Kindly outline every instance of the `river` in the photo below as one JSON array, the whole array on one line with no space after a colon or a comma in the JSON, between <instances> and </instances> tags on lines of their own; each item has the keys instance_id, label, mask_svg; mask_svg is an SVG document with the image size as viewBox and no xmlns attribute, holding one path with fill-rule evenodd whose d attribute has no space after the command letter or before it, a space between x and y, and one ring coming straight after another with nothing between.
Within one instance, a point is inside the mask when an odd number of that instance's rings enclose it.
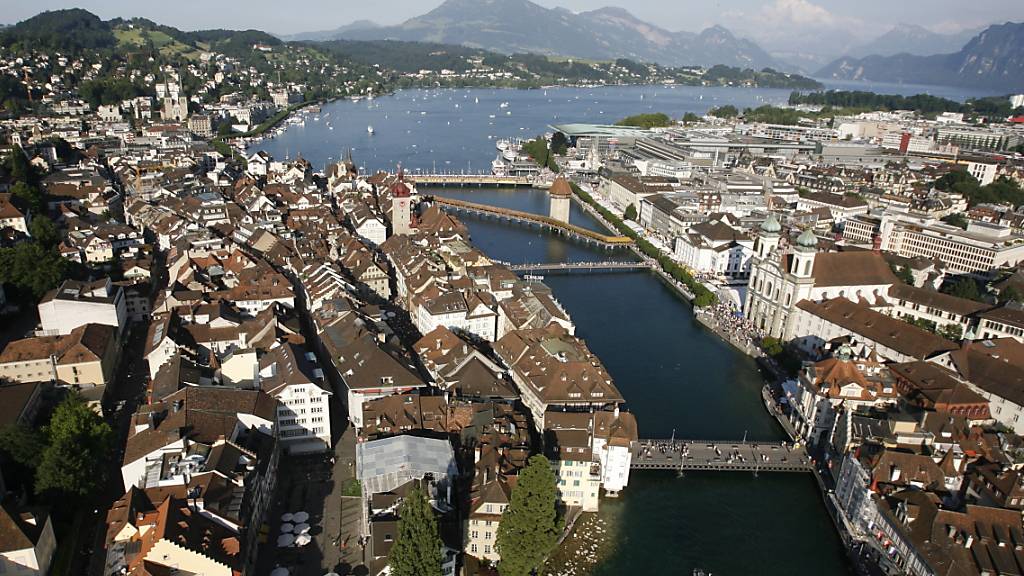
<instances>
[{"instance_id":1,"label":"river","mask_svg":"<svg viewBox=\"0 0 1024 576\"><path fill-rule=\"evenodd\" d=\"M631 574L688 574L697 566L716 574L815 575L848 573L844 553L811 475L802 474L689 473L681 479L671 472L634 471L629 486L619 499L602 499L600 516L616 546L592 573L596 576ZM651 273L632 273L548 275L545 280L577 325L577 333L604 363L626 399L626 408L636 413L643 438L737 439L784 440L783 433L764 407L759 393L763 382L754 362L717 338L694 320L688 305ZM490 256L513 263L548 261L579 261L629 258L628 252L590 247L529 227L471 215L459 215L469 228L474 243ZM534 190L433 189L436 194L543 214L547 205L538 207L538 197L546 193ZM569 216L575 224L601 229L601 225L584 212Z\"/></svg>"}]
</instances>

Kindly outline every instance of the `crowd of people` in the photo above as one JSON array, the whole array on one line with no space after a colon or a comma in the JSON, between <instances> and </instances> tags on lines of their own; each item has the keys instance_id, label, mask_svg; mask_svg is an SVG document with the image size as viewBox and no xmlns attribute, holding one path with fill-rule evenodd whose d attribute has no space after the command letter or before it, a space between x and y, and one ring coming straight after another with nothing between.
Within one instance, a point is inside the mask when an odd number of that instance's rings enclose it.
<instances>
[{"instance_id":1,"label":"crowd of people","mask_svg":"<svg viewBox=\"0 0 1024 576\"><path fill-rule=\"evenodd\" d=\"M713 306L702 309L701 313L708 324L721 336L737 347L752 355L758 355L760 341L764 336L764 331L756 327L747 319L738 313L733 305L725 303L718 303Z\"/></svg>"}]
</instances>

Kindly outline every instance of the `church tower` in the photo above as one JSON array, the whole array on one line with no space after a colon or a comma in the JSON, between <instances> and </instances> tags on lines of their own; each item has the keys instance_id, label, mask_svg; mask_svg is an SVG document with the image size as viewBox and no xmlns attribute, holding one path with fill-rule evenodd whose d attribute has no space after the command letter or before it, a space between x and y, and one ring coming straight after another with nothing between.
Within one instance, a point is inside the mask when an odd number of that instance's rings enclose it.
<instances>
[{"instance_id":1,"label":"church tower","mask_svg":"<svg viewBox=\"0 0 1024 576\"><path fill-rule=\"evenodd\" d=\"M412 224L411 191L404 181L404 173L400 168L396 180L391 186L390 189L392 199L391 222L393 235L406 235L412 233Z\"/></svg>"},{"instance_id":2,"label":"church tower","mask_svg":"<svg viewBox=\"0 0 1024 576\"><path fill-rule=\"evenodd\" d=\"M778 246L782 227L775 215L769 212L768 218L760 225L760 233L757 238L755 247L756 257L762 260L768 257L772 250Z\"/></svg>"},{"instance_id":3,"label":"church tower","mask_svg":"<svg viewBox=\"0 0 1024 576\"><path fill-rule=\"evenodd\" d=\"M811 278L813 271L813 265L817 251L818 239L809 227L801 233L797 239L794 249L790 273L799 278Z\"/></svg>"},{"instance_id":4,"label":"church tower","mask_svg":"<svg viewBox=\"0 0 1024 576\"><path fill-rule=\"evenodd\" d=\"M571 188L567 180L563 176L558 176L553 183L549 191L550 201L550 217L565 223L569 223L570 207L572 192Z\"/></svg>"}]
</instances>

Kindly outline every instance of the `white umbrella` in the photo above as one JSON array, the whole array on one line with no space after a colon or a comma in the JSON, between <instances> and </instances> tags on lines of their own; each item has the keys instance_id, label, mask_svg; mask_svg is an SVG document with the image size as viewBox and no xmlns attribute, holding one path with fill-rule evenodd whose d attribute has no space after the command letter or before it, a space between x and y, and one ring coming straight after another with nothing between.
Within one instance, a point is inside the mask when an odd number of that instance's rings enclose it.
<instances>
[{"instance_id":1,"label":"white umbrella","mask_svg":"<svg viewBox=\"0 0 1024 576\"><path fill-rule=\"evenodd\" d=\"M286 522L291 522L293 518L293 514L289 512L287 512L281 515L281 521Z\"/></svg>"},{"instance_id":2,"label":"white umbrella","mask_svg":"<svg viewBox=\"0 0 1024 576\"><path fill-rule=\"evenodd\" d=\"M309 514L304 511L300 511L293 514L292 518L295 522L300 523L306 522L309 518Z\"/></svg>"},{"instance_id":3,"label":"white umbrella","mask_svg":"<svg viewBox=\"0 0 1024 576\"><path fill-rule=\"evenodd\" d=\"M278 567L271 571L270 576L290 576L290 573L288 569L284 567Z\"/></svg>"},{"instance_id":4,"label":"white umbrella","mask_svg":"<svg viewBox=\"0 0 1024 576\"><path fill-rule=\"evenodd\" d=\"M289 547L294 544L296 539L294 535L290 534L282 534L277 538L277 543L278 547Z\"/></svg>"},{"instance_id":5,"label":"white umbrella","mask_svg":"<svg viewBox=\"0 0 1024 576\"><path fill-rule=\"evenodd\" d=\"M308 533L310 529L310 525L305 523L301 523L294 526L293 533L299 534L303 534Z\"/></svg>"},{"instance_id":6,"label":"white umbrella","mask_svg":"<svg viewBox=\"0 0 1024 576\"><path fill-rule=\"evenodd\" d=\"M280 532L282 533L286 533L293 532L294 528L293 524L287 522L280 525Z\"/></svg>"},{"instance_id":7,"label":"white umbrella","mask_svg":"<svg viewBox=\"0 0 1024 576\"><path fill-rule=\"evenodd\" d=\"M307 534L301 534L295 538L295 545L300 546L304 546L310 543L313 539Z\"/></svg>"}]
</instances>

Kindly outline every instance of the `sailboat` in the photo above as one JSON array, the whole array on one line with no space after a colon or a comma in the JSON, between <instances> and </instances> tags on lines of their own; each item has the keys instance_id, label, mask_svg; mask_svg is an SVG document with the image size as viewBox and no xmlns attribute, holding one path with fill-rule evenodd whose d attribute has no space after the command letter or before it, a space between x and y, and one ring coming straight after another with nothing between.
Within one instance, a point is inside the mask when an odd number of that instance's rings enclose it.
<instances>
[{"instance_id":1,"label":"sailboat","mask_svg":"<svg viewBox=\"0 0 1024 576\"><path fill-rule=\"evenodd\" d=\"M368 124L367 129L368 134L373 135L375 132L373 127L371 126L373 125L369 125Z\"/></svg>"}]
</instances>

